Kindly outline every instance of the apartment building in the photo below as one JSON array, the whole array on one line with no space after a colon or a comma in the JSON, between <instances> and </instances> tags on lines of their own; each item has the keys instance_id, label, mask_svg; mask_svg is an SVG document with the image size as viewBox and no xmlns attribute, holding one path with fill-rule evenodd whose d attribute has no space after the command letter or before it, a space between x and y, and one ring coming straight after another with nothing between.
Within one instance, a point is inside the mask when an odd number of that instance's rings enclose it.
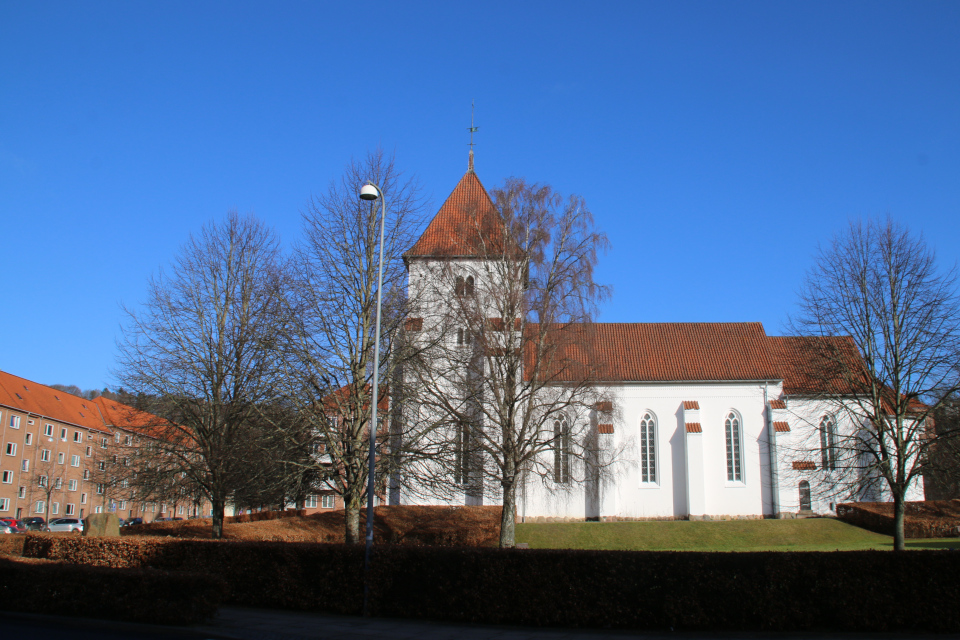
<instances>
[{"instance_id":1,"label":"apartment building","mask_svg":"<svg viewBox=\"0 0 960 640\"><path fill-rule=\"evenodd\" d=\"M4 372L0 372L0 517L24 518L38 516L48 520L59 517L85 517L91 513L112 512L123 518L141 517L147 522L163 516L185 518L211 515L210 503L179 485L164 498L152 495L148 501L137 495L135 476L141 447L150 446L158 418L102 396L89 400ZM304 505L308 513L342 508L342 500L325 489L307 497Z\"/></svg>"}]
</instances>

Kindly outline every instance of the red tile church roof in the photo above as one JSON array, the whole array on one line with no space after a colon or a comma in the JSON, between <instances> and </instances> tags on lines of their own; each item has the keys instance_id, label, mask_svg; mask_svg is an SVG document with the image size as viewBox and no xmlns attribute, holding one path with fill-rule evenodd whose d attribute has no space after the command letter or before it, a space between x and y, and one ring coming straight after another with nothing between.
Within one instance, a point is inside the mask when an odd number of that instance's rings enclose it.
<instances>
[{"instance_id":1,"label":"red tile church roof","mask_svg":"<svg viewBox=\"0 0 960 640\"><path fill-rule=\"evenodd\" d=\"M480 257L503 253L503 229L491 198L473 171L467 171L413 247L405 254L405 258L444 257Z\"/></svg>"}]
</instances>

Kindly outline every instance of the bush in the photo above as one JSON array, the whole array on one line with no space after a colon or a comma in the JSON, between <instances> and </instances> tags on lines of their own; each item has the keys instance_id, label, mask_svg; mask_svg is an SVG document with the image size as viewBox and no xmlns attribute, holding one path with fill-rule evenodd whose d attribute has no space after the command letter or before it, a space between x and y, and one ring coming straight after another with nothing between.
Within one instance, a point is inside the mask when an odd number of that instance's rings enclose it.
<instances>
[{"instance_id":1,"label":"bush","mask_svg":"<svg viewBox=\"0 0 960 640\"><path fill-rule=\"evenodd\" d=\"M17 556L22 555L25 540L25 536L21 535L0 535L0 554L5 554Z\"/></svg>"},{"instance_id":2,"label":"bush","mask_svg":"<svg viewBox=\"0 0 960 640\"><path fill-rule=\"evenodd\" d=\"M369 596L371 613L378 616L423 618L480 623L548 626L723 630L897 630L960 631L960 552L804 552L718 553L621 551L458 549L381 545L374 548ZM84 539L62 536L29 535L24 548L25 555L85 564L198 571L223 577L228 585L223 601L236 605L324 611L356 615L362 611L364 547L320 544L186 540Z\"/></svg>"},{"instance_id":3,"label":"bush","mask_svg":"<svg viewBox=\"0 0 960 640\"><path fill-rule=\"evenodd\" d=\"M0 607L6 610L35 613L90 617L140 622L171 624L194 624L208 619L214 615L225 588L223 580L214 576L183 572L173 573L151 570L112 569L88 566L74 566L56 563L42 564L18 562L0 558Z\"/></svg>"}]
</instances>

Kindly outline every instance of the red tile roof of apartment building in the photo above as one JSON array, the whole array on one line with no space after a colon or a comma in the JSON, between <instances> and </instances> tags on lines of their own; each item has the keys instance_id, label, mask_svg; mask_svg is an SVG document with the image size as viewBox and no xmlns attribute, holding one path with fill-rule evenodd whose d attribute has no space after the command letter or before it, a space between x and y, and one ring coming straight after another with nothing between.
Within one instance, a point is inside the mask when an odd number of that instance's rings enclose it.
<instances>
[{"instance_id":1,"label":"red tile roof of apartment building","mask_svg":"<svg viewBox=\"0 0 960 640\"><path fill-rule=\"evenodd\" d=\"M412 248L404 254L405 258L445 257L480 257L503 254L503 228L491 198L473 171L468 171L460 181Z\"/></svg>"},{"instance_id":2,"label":"red tile roof of apartment building","mask_svg":"<svg viewBox=\"0 0 960 640\"><path fill-rule=\"evenodd\" d=\"M89 400L28 380L0 370L0 404L23 412L69 424L110 433L111 430L104 420L99 407L93 400Z\"/></svg>"}]
</instances>

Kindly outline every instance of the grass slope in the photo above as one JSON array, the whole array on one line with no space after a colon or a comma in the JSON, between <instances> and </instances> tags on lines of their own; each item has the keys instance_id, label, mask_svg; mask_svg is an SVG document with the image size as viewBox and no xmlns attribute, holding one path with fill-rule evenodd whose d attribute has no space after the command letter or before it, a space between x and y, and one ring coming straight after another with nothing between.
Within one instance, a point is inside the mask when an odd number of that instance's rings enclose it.
<instances>
[{"instance_id":1,"label":"grass slope","mask_svg":"<svg viewBox=\"0 0 960 640\"><path fill-rule=\"evenodd\" d=\"M833 519L819 518L791 520L747 520L696 522L681 521L631 522L526 523L516 525L517 542L527 542L531 548L711 551L808 551L891 550L893 545L892 537L871 532ZM960 538L941 539L907 540L907 548L947 548L960 549Z\"/></svg>"}]
</instances>

